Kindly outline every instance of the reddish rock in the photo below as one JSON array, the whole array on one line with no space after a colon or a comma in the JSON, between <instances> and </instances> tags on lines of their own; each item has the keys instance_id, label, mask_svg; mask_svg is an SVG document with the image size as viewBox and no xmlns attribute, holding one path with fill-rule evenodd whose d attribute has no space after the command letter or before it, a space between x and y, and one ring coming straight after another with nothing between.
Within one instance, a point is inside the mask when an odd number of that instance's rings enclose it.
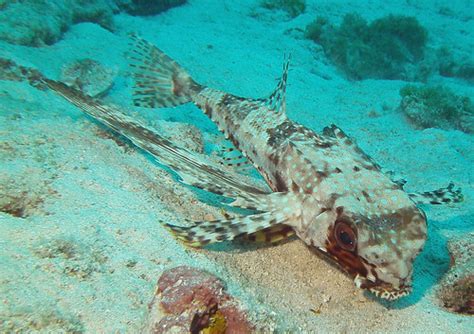
<instances>
[{"instance_id":1,"label":"reddish rock","mask_svg":"<svg viewBox=\"0 0 474 334\"><path fill-rule=\"evenodd\" d=\"M451 268L441 282L438 291L438 297L444 307L453 312L468 314L474 314L474 233L469 233L462 237L448 241L448 248L451 258Z\"/></svg>"},{"instance_id":2,"label":"reddish rock","mask_svg":"<svg viewBox=\"0 0 474 334\"><path fill-rule=\"evenodd\" d=\"M193 267L181 266L167 271L159 278L155 295L149 306L149 316L146 331L150 333L207 333L211 334L228 333L251 333L253 328L248 321L246 315L241 309L239 303L226 292L223 284L218 278L211 274Z\"/></svg>"}]
</instances>

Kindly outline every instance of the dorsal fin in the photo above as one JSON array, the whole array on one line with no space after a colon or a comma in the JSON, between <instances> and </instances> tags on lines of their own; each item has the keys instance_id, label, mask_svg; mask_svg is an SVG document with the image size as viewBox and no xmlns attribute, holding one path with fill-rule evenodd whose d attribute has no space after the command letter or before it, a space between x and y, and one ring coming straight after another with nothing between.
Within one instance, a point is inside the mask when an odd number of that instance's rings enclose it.
<instances>
[{"instance_id":1,"label":"dorsal fin","mask_svg":"<svg viewBox=\"0 0 474 334\"><path fill-rule=\"evenodd\" d=\"M270 96L265 99L261 100L263 104L269 108L277 113L286 113L286 90L288 71L290 59L290 56L287 56L284 62L283 67L283 72L281 77L275 89Z\"/></svg>"}]
</instances>

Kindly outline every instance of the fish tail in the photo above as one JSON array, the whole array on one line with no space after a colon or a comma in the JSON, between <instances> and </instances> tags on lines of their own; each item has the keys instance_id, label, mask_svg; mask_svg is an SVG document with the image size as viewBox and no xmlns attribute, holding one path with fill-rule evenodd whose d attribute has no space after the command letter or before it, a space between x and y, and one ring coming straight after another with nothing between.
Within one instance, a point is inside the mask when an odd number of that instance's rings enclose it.
<instances>
[{"instance_id":1,"label":"fish tail","mask_svg":"<svg viewBox=\"0 0 474 334\"><path fill-rule=\"evenodd\" d=\"M147 108L174 107L192 101L193 96L202 91L202 86L196 83L182 67L155 46L140 38L135 35L131 35L132 45L130 62L131 74L135 81L135 85L133 88L133 102L135 106Z\"/></svg>"}]
</instances>

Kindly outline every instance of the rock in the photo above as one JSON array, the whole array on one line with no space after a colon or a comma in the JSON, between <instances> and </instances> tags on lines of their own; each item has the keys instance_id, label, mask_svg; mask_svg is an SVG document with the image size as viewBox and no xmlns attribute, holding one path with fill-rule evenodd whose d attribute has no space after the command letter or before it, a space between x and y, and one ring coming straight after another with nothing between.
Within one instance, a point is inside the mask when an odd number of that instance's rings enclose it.
<instances>
[{"instance_id":1,"label":"rock","mask_svg":"<svg viewBox=\"0 0 474 334\"><path fill-rule=\"evenodd\" d=\"M438 297L444 307L453 312L468 314L474 314L474 233L469 233L465 236L448 241L448 248L451 258L451 268L441 281L438 291Z\"/></svg>"},{"instance_id":2,"label":"rock","mask_svg":"<svg viewBox=\"0 0 474 334\"><path fill-rule=\"evenodd\" d=\"M113 86L113 81L117 71L107 68L98 62L88 58L83 59L79 59L70 64L64 65L62 69L60 81L61 81L76 89L80 90L87 95L95 97L106 94L109 89Z\"/></svg>"},{"instance_id":3,"label":"rock","mask_svg":"<svg viewBox=\"0 0 474 334\"><path fill-rule=\"evenodd\" d=\"M246 315L241 309L238 302L227 293L223 284L218 278L211 274L193 267L185 266L180 266L165 271L159 279L155 295L149 306L149 316L144 331L148 333L160 334L165 333L205 333L212 334L225 333L252 333L253 327L247 319Z\"/></svg>"}]
</instances>

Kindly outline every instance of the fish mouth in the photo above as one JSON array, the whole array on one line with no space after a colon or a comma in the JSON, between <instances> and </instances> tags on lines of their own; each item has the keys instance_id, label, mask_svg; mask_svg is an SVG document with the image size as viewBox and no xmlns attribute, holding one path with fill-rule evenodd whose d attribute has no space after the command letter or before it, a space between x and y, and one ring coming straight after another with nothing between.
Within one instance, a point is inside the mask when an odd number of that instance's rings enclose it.
<instances>
[{"instance_id":1,"label":"fish mouth","mask_svg":"<svg viewBox=\"0 0 474 334\"><path fill-rule=\"evenodd\" d=\"M393 301L410 294L412 290L412 286L403 286L397 289L382 287L374 287L367 289L371 292L374 293L377 297L391 301Z\"/></svg>"},{"instance_id":2,"label":"fish mouth","mask_svg":"<svg viewBox=\"0 0 474 334\"><path fill-rule=\"evenodd\" d=\"M368 290L374 294L378 297L386 300L393 301L410 294L412 290L412 286L410 285L404 284L397 288L390 284L382 281L378 279L370 279L359 276L361 275L356 275L354 281L357 287Z\"/></svg>"}]
</instances>

